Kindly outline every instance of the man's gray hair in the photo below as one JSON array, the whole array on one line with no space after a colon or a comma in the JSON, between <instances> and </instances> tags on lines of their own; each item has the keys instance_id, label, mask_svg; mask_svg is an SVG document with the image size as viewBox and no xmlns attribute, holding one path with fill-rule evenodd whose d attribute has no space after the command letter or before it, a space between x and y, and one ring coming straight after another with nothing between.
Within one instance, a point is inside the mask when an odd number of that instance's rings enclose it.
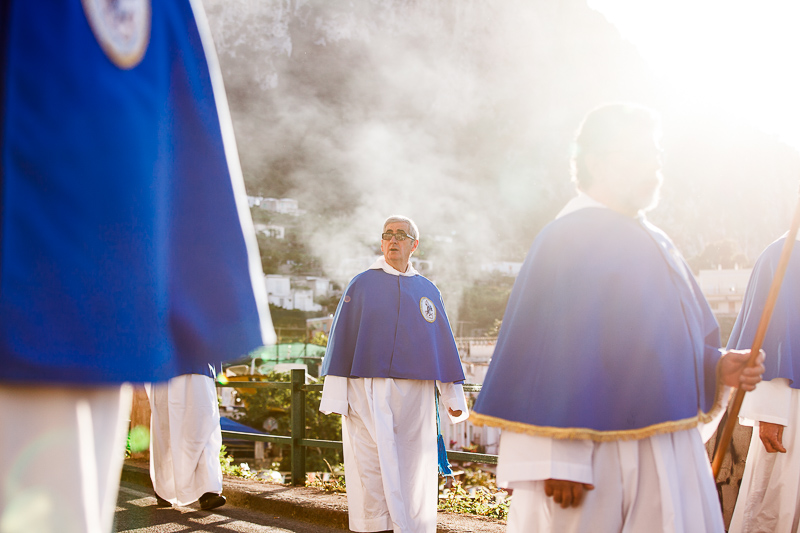
<instances>
[{"instance_id":1,"label":"man's gray hair","mask_svg":"<svg viewBox=\"0 0 800 533\"><path fill-rule=\"evenodd\" d=\"M404 216L398 215L394 215L387 218L383 225L384 232L388 224L399 222L403 222L408 224L410 234L415 240L419 240L419 231L417 225L409 218Z\"/></svg>"}]
</instances>

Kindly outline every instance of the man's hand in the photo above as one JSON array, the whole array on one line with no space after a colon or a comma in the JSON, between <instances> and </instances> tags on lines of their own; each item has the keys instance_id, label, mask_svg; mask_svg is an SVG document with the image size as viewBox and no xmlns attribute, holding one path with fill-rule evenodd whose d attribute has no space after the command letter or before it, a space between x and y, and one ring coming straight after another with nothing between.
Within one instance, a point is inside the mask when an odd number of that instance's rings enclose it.
<instances>
[{"instance_id":1,"label":"man's hand","mask_svg":"<svg viewBox=\"0 0 800 533\"><path fill-rule=\"evenodd\" d=\"M725 353L718 362L718 375L723 384L731 387L738 388L748 392L754 390L757 384L761 381L761 377L766 368L763 366L764 356L764 352L762 349L753 367L748 367L747 362L750 356L750 350L732 350Z\"/></svg>"},{"instance_id":2,"label":"man's hand","mask_svg":"<svg viewBox=\"0 0 800 533\"><path fill-rule=\"evenodd\" d=\"M786 453L786 450L782 443L782 437L784 426L767 422L759 421L759 437L768 453Z\"/></svg>"},{"instance_id":3,"label":"man's hand","mask_svg":"<svg viewBox=\"0 0 800 533\"><path fill-rule=\"evenodd\" d=\"M573 507L578 507L584 498L584 491L593 490L594 486L590 484L576 482L564 480L550 479L545 481L545 494L549 497L553 497L554 501L560 504L562 508Z\"/></svg>"},{"instance_id":4,"label":"man's hand","mask_svg":"<svg viewBox=\"0 0 800 533\"><path fill-rule=\"evenodd\" d=\"M461 416L462 412L461 410L453 410L453 409L448 407L448 411L450 415L454 417L458 417Z\"/></svg>"}]
</instances>

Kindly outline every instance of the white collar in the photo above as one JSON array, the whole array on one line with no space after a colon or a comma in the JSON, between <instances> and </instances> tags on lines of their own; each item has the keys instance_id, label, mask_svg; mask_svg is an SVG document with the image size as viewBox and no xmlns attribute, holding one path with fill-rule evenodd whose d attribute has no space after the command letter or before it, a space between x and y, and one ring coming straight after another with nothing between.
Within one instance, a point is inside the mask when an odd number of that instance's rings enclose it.
<instances>
[{"instance_id":1,"label":"white collar","mask_svg":"<svg viewBox=\"0 0 800 533\"><path fill-rule=\"evenodd\" d=\"M583 191L578 191L578 195L570 200L555 217L557 219L582 209L589 208L595 208L610 209L609 207L591 197ZM646 218L643 211L640 211L634 219L644 222Z\"/></svg>"},{"instance_id":2,"label":"white collar","mask_svg":"<svg viewBox=\"0 0 800 533\"><path fill-rule=\"evenodd\" d=\"M557 215L555 218L557 219L584 208L603 208L608 209L608 207L588 195L582 191L579 191L577 196L571 199Z\"/></svg>"},{"instance_id":3,"label":"white collar","mask_svg":"<svg viewBox=\"0 0 800 533\"><path fill-rule=\"evenodd\" d=\"M379 269L389 274L397 276L413 276L418 274L409 261L408 268L406 272L401 272L397 270L393 267L387 263L384 256L380 256L368 269Z\"/></svg>"}]
</instances>

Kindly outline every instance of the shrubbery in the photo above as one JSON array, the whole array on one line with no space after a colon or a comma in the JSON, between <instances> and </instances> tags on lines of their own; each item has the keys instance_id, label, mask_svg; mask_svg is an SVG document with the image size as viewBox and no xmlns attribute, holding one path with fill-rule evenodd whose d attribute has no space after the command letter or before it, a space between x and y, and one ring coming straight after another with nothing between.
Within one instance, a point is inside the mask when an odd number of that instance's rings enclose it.
<instances>
[{"instance_id":1,"label":"shrubbery","mask_svg":"<svg viewBox=\"0 0 800 533\"><path fill-rule=\"evenodd\" d=\"M277 421L278 426L274 433L278 435L291 435L291 392L285 389L267 388L257 388L254 393L239 392L247 408L245 414L239 421L251 427L262 428L265 420L271 416ZM306 393L306 435L310 438L326 440L341 440L341 417L336 415L324 415L318 411L321 396L321 392L314 391ZM339 451L319 448L306 448L306 471L328 471L326 463L337 464L343 460ZM265 381L278 382L288 382L291 378L289 373L271 372L265 376ZM291 469L289 451L285 450L280 459L280 470L287 470Z\"/></svg>"}]
</instances>

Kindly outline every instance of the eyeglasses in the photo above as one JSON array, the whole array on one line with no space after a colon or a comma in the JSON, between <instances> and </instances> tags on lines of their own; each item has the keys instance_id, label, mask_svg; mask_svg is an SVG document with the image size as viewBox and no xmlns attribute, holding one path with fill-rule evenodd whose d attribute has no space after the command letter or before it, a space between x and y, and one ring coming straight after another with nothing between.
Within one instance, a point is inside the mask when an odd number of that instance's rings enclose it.
<instances>
[{"instance_id":1,"label":"eyeglasses","mask_svg":"<svg viewBox=\"0 0 800 533\"><path fill-rule=\"evenodd\" d=\"M399 243L407 239L415 240L415 238L407 234L404 231L400 230L397 233L389 232L382 233L381 236L382 240L386 241L390 241L394 237Z\"/></svg>"}]
</instances>

